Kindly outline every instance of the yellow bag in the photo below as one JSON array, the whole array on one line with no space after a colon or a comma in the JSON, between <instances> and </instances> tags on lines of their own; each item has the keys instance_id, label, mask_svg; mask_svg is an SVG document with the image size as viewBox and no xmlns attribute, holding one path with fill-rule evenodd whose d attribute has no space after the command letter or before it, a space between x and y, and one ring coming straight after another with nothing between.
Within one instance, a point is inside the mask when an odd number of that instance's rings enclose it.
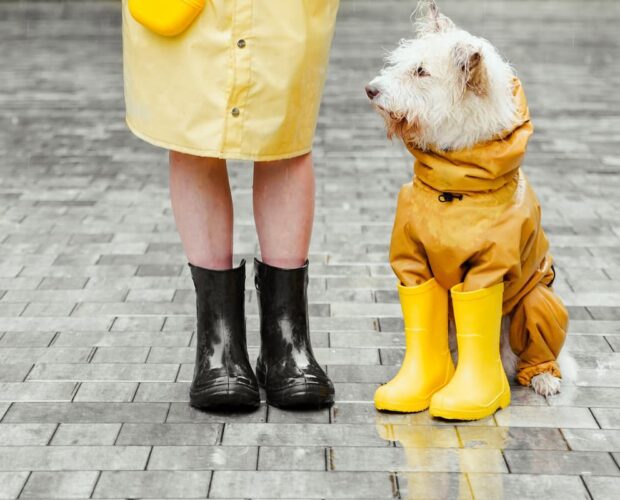
<instances>
[{"instance_id":1,"label":"yellow bag","mask_svg":"<svg viewBox=\"0 0 620 500\"><path fill-rule=\"evenodd\" d=\"M185 31L203 9L205 4L205 0L129 0L128 4L130 13L135 20L147 28L156 33L165 36L175 36Z\"/></svg>"}]
</instances>

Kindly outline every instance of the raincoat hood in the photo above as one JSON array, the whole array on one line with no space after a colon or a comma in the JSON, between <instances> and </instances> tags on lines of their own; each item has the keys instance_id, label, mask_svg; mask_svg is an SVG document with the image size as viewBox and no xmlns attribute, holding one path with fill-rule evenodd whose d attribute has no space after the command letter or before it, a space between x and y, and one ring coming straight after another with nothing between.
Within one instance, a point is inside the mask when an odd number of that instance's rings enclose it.
<instances>
[{"instance_id":1,"label":"raincoat hood","mask_svg":"<svg viewBox=\"0 0 620 500\"><path fill-rule=\"evenodd\" d=\"M517 105L518 121L512 129L502 132L497 138L474 145L470 148L451 151L434 150L431 146L428 150L415 149L411 144L405 144L415 158L414 175L425 184L439 191L446 192L472 192L491 191L501 188L514 177L521 165L533 127L531 123L525 94L519 81L516 77L514 81L513 95Z\"/></svg>"}]
</instances>

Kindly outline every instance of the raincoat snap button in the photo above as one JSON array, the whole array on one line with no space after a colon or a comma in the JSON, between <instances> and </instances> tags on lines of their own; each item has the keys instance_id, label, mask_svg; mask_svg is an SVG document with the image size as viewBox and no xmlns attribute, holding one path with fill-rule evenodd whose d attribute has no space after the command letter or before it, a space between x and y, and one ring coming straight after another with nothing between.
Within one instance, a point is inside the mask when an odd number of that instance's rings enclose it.
<instances>
[{"instance_id":1,"label":"raincoat snap button","mask_svg":"<svg viewBox=\"0 0 620 500\"><path fill-rule=\"evenodd\" d=\"M244 48L246 45L246 41L243 39L241 39L237 41L237 44L238 48Z\"/></svg>"},{"instance_id":2,"label":"raincoat snap button","mask_svg":"<svg viewBox=\"0 0 620 500\"><path fill-rule=\"evenodd\" d=\"M235 107L231 110L232 117L238 117L240 113L240 112L239 108Z\"/></svg>"},{"instance_id":3,"label":"raincoat snap button","mask_svg":"<svg viewBox=\"0 0 620 500\"><path fill-rule=\"evenodd\" d=\"M464 195L457 193L443 192L445 193L441 193L438 197L438 200L443 203L446 202L451 202L455 199L462 200Z\"/></svg>"}]
</instances>

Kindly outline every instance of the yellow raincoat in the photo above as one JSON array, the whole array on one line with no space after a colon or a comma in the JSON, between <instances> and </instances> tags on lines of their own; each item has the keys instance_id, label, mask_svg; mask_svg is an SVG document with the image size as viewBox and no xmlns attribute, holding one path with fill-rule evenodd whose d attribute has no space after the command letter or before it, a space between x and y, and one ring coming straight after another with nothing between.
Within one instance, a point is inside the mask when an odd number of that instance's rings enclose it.
<instances>
[{"instance_id":1,"label":"yellow raincoat","mask_svg":"<svg viewBox=\"0 0 620 500\"><path fill-rule=\"evenodd\" d=\"M446 289L464 281L463 291L472 291L504 282L503 313L512 315L510 338L511 346L520 359L517 380L527 386L534 375L545 371L560 376L556 359L564 342L568 320L566 309L550 287L554 277L548 241L541 226L541 210L537 199L520 167L529 138L533 130L524 93L519 82L515 80L514 95L519 107L520 121L513 129L490 141L478 144L469 149L456 151L418 150L410 144L405 144L415 157L413 181L404 185L400 191L390 249L390 261L396 275L405 286L416 286L434 277Z\"/></svg>"},{"instance_id":2,"label":"yellow raincoat","mask_svg":"<svg viewBox=\"0 0 620 500\"><path fill-rule=\"evenodd\" d=\"M126 120L129 127L138 137L158 146L195 155L234 159L271 160L293 157L310 152L318 113L339 0L207 0L204 9L187 30L175 37L166 37L153 33L133 19L128 9L127 0L123 0L123 44Z\"/></svg>"}]
</instances>

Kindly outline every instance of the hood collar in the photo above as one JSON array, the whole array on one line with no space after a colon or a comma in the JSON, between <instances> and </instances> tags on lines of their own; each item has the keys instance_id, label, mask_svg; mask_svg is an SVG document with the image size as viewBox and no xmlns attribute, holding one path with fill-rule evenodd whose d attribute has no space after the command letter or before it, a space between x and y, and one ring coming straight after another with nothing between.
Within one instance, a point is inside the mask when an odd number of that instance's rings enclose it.
<instances>
[{"instance_id":1,"label":"hood collar","mask_svg":"<svg viewBox=\"0 0 620 500\"><path fill-rule=\"evenodd\" d=\"M426 150L417 149L408 144L407 147L416 159L414 166L415 176L434 189L444 192L470 192L491 191L501 188L515 176L521 164L526 151L528 140L533 131L525 94L519 81L516 77L514 81L513 95L517 104L519 120L511 130L506 130L493 139L479 143L469 148L451 151L434 150L432 147Z\"/></svg>"}]
</instances>

